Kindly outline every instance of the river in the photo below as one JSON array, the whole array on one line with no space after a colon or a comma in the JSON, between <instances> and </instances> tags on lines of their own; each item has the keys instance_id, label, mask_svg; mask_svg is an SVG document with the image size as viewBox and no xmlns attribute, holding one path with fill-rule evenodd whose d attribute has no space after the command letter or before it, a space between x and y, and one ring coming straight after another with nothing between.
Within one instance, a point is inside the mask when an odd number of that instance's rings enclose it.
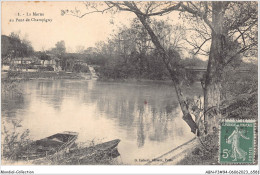
<instances>
[{"instance_id":1,"label":"river","mask_svg":"<svg viewBox=\"0 0 260 175\"><path fill-rule=\"evenodd\" d=\"M182 116L175 92L170 82L106 82L86 80L32 80L19 83L23 93L23 96L2 96L2 121L7 122L14 118L21 120L22 129L29 129L31 139L40 139L58 132L67 131L72 131L79 132L79 136L77 142L89 142L94 139L94 142L98 143L115 139L120 139L121 141L117 147L121 155L117 160L124 164L144 164L138 159L150 159L158 156L172 149L194 137L186 123L182 120ZM195 84L185 90L185 94L193 96L202 94L199 84Z\"/></svg>"}]
</instances>

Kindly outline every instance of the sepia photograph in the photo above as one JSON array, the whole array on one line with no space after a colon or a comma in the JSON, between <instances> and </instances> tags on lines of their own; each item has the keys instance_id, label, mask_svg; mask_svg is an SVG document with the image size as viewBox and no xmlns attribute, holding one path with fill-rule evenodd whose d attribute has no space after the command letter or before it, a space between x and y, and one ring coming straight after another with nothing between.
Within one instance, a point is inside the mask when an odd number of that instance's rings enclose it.
<instances>
[{"instance_id":1,"label":"sepia photograph","mask_svg":"<svg viewBox=\"0 0 260 175\"><path fill-rule=\"evenodd\" d=\"M231 166L250 165L258 165L258 1L81 1L1 1L1 165L8 165L140 165L152 167L151 165L227 165ZM241 169L242 172L224 172L228 174L258 174L259 170L249 171ZM203 173L210 174L214 173L209 170Z\"/></svg>"}]
</instances>

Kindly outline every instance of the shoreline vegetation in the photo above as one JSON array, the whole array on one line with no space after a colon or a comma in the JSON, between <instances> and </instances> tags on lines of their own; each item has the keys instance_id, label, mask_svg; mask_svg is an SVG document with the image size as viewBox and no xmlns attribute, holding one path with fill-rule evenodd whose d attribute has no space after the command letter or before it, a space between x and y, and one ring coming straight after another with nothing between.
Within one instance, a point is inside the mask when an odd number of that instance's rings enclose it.
<instances>
[{"instance_id":1,"label":"shoreline vegetation","mask_svg":"<svg viewBox=\"0 0 260 175\"><path fill-rule=\"evenodd\" d=\"M58 72L51 71L35 72L30 72L14 71L10 71L8 72L2 72L2 79L9 79L7 78L14 80L24 80L41 79L84 79L86 78L82 76L83 74L78 73L74 72L66 72L62 71ZM87 73L84 73L85 76L88 76L90 80L91 77L91 74Z\"/></svg>"},{"instance_id":2,"label":"shoreline vegetation","mask_svg":"<svg viewBox=\"0 0 260 175\"><path fill-rule=\"evenodd\" d=\"M2 82L3 83L11 82L14 83L19 81L23 81L36 80L36 79L41 80L57 80L61 79L74 80L92 80L92 76L91 73L87 73L67 72L63 71L57 72L51 71L33 72L13 71L9 71L7 72L2 72L1 76ZM101 77L99 77L94 80L105 82L115 82L122 83L126 82L130 83L145 82L150 82L164 84L172 85L172 81L170 79L158 80L154 80L146 78L123 78L117 79ZM199 83L201 82L197 81L195 82Z\"/></svg>"}]
</instances>

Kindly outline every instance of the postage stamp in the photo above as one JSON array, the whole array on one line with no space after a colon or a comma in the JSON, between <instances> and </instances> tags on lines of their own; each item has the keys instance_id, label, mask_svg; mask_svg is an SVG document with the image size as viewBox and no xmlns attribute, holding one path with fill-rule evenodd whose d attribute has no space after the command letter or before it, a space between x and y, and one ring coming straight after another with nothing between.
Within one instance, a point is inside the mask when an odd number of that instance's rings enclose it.
<instances>
[{"instance_id":1,"label":"postage stamp","mask_svg":"<svg viewBox=\"0 0 260 175\"><path fill-rule=\"evenodd\" d=\"M255 137L255 121L253 120L227 120L220 123L220 134L219 139L220 137L219 147L220 145L219 154L219 163L224 164L252 164L254 163Z\"/></svg>"}]
</instances>

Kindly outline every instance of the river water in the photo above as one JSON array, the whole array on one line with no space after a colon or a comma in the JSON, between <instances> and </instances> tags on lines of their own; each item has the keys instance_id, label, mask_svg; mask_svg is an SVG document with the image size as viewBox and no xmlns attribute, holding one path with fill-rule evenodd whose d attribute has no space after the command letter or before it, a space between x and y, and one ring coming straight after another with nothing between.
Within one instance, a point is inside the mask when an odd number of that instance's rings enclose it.
<instances>
[{"instance_id":1,"label":"river water","mask_svg":"<svg viewBox=\"0 0 260 175\"><path fill-rule=\"evenodd\" d=\"M194 137L186 123L182 120L182 116L175 92L171 83L161 82L136 82L132 83L122 82L106 82L86 80L33 80L20 83L23 95L19 96L2 96L2 121L7 122L14 118L21 120L22 129L29 129L31 139L40 139L59 132L68 131L80 132L77 142L89 142L94 139L94 143L98 143L115 139L120 139L121 141L117 147L121 155L117 160L124 164L142 164L145 162L139 162L139 159L152 159L178 146ZM197 83L191 87L186 89L184 93L192 96L202 94L201 89Z\"/></svg>"}]
</instances>

